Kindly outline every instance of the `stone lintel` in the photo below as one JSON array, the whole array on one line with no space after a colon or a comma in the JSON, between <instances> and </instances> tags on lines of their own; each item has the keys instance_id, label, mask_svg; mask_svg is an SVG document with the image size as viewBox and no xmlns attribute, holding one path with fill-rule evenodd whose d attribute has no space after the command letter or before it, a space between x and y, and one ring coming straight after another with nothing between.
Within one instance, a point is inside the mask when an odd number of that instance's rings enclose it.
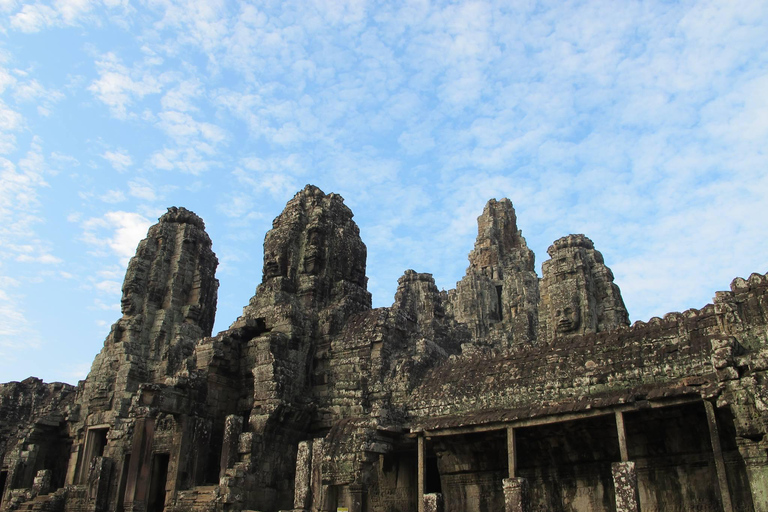
<instances>
[{"instance_id":1,"label":"stone lintel","mask_svg":"<svg viewBox=\"0 0 768 512\"><path fill-rule=\"evenodd\" d=\"M644 401L641 405L637 403L630 403L601 408L586 408L580 411L562 414L557 414L506 421L497 421L476 425L466 425L431 429L425 428L418 430L419 435L424 435L428 437L437 437L506 430L508 427L518 428L549 425L583 419L614 415L618 412L629 412L648 408L652 409L678 406L693 403L698 403L702 401L701 395L682 396L672 399L665 399L657 401ZM471 419L466 422L471 424Z\"/></svg>"}]
</instances>

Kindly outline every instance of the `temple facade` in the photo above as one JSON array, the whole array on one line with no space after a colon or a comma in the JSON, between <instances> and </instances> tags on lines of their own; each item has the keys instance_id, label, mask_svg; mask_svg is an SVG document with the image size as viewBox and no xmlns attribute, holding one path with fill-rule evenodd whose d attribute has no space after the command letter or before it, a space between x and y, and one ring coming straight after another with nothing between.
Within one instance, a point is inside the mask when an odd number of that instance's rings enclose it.
<instances>
[{"instance_id":1,"label":"temple facade","mask_svg":"<svg viewBox=\"0 0 768 512\"><path fill-rule=\"evenodd\" d=\"M129 265L123 286L122 310L86 378L76 386L30 379L0 385L0 510L63 512L300 512L680 511L768 512L768 279L762 273L736 279L709 305L631 325L620 291L601 254L586 235L567 235L551 244L539 278L510 200L490 200L478 220L478 235L465 276L448 292L437 290L432 274L404 271L391 307L372 309L366 274L366 247L344 199L309 185L290 200L265 237L263 278L241 316L226 330L212 336L217 294L216 259L202 219L184 208L170 208L149 231Z\"/></svg>"}]
</instances>

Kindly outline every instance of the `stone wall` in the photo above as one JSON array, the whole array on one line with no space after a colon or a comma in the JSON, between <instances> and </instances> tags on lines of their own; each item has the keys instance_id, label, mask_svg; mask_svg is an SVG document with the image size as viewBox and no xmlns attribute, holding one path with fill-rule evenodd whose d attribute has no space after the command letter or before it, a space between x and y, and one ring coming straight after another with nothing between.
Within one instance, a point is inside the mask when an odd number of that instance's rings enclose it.
<instances>
[{"instance_id":1,"label":"stone wall","mask_svg":"<svg viewBox=\"0 0 768 512\"><path fill-rule=\"evenodd\" d=\"M182 208L171 208L149 231L127 268L120 319L115 323L86 380L77 388L34 380L0 385L0 477L6 490L0 509L53 510L60 512L262 511L293 510L332 511L343 506L354 512L418 512L425 506L446 511L738 510L768 512L768 279L759 273L733 282L730 291L716 293L714 304L629 325L628 314L610 269L587 236L571 234L552 243L539 280L510 200L490 200L478 220L478 234L465 277L449 292L438 291L432 274L407 269L400 279L392 307L372 309L366 274L366 248L352 214L341 197L308 185L290 200L265 237L263 276L252 298L229 329L211 336L216 304L215 256L201 218Z\"/></svg>"}]
</instances>

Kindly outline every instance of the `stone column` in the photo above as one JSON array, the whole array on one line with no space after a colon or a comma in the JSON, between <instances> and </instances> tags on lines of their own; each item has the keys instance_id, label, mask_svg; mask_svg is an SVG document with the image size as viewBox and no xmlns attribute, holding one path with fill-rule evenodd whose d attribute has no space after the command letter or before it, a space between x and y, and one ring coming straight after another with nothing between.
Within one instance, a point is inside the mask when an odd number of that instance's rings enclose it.
<instances>
[{"instance_id":1,"label":"stone column","mask_svg":"<svg viewBox=\"0 0 768 512\"><path fill-rule=\"evenodd\" d=\"M311 505L311 465L312 461L311 453L312 441L301 441L298 446L296 464L295 486L294 497L294 510L308 510Z\"/></svg>"},{"instance_id":2,"label":"stone column","mask_svg":"<svg viewBox=\"0 0 768 512\"><path fill-rule=\"evenodd\" d=\"M139 418L134 425L134 430L128 476L126 486L125 500L124 505L126 512L143 512L146 508L149 490L150 477L152 458L152 447L154 436L154 418Z\"/></svg>"},{"instance_id":3,"label":"stone column","mask_svg":"<svg viewBox=\"0 0 768 512\"><path fill-rule=\"evenodd\" d=\"M326 500L328 485L323 485L322 478L322 469L324 438L317 438L312 441L311 466L311 471L310 486L312 499L311 504L312 510L320 510Z\"/></svg>"},{"instance_id":4,"label":"stone column","mask_svg":"<svg viewBox=\"0 0 768 512\"><path fill-rule=\"evenodd\" d=\"M239 438L243 428L243 418L238 415L230 415L226 417L225 423L224 434L220 464L220 478L224 476L226 469L232 467L237 460L238 452Z\"/></svg>"},{"instance_id":5,"label":"stone column","mask_svg":"<svg viewBox=\"0 0 768 512\"><path fill-rule=\"evenodd\" d=\"M508 461L508 477L511 479L516 477L516 461L516 446L515 429L511 426L507 428L507 439Z\"/></svg>"},{"instance_id":6,"label":"stone column","mask_svg":"<svg viewBox=\"0 0 768 512\"><path fill-rule=\"evenodd\" d=\"M613 463L611 467L612 471L615 492L616 512L639 512L639 507L637 477L635 463L631 461L625 461L623 462Z\"/></svg>"},{"instance_id":7,"label":"stone column","mask_svg":"<svg viewBox=\"0 0 768 512\"><path fill-rule=\"evenodd\" d=\"M740 453L745 463L747 475L750 487L754 509L755 512L768 512L768 452L762 443L753 441L743 438L739 438L737 442Z\"/></svg>"},{"instance_id":8,"label":"stone column","mask_svg":"<svg viewBox=\"0 0 768 512\"><path fill-rule=\"evenodd\" d=\"M440 493L430 493L424 495L423 499L424 503L423 504L425 512L444 512L444 508L443 495Z\"/></svg>"},{"instance_id":9,"label":"stone column","mask_svg":"<svg viewBox=\"0 0 768 512\"><path fill-rule=\"evenodd\" d=\"M425 439L423 434L419 434L418 437L417 456L418 462L417 491L417 500L418 512L425 512L424 505L425 477Z\"/></svg>"},{"instance_id":10,"label":"stone column","mask_svg":"<svg viewBox=\"0 0 768 512\"><path fill-rule=\"evenodd\" d=\"M615 414L615 418L617 429L621 461L625 462L629 461L627 444L626 437L626 431L622 412L618 411Z\"/></svg>"},{"instance_id":11,"label":"stone column","mask_svg":"<svg viewBox=\"0 0 768 512\"><path fill-rule=\"evenodd\" d=\"M530 499L528 491L528 484L526 478L514 478L502 479L505 504L505 512L530 512Z\"/></svg>"},{"instance_id":12,"label":"stone column","mask_svg":"<svg viewBox=\"0 0 768 512\"><path fill-rule=\"evenodd\" d=\"M88 497L88 510L94 512L107 512L109 505L109 493L114 464L111 458L103 457L94 457L90 465L87 477Z\"/></svg>"},{"instance_id":13,"label":"stone column","mask_svg":"<svg viewBox=\"0 0 768 512\"><path fill-rule=\"evenodd\" d=\"M616 410L615 415L621 462L612 464L612 473L614 485L616 512L639 512L639 496L635 463L629 460L626 436L626 431L622 412Z\"/></svg>"},{"instance_id":14,"label":"stone column","mask_svg":"<svg viewBox=\"0 0 768 512\"><path fill-rule=\"evenodd\" d=\"M350 501L349 512L362 512L363 508L363 500L364 488L363 484L354 483L349 485L349 491Z\"/></svg>"},{"instance_id":15,"label":"stone column","mask_svg":"<svg viewBox=\"0 0 768 512\"><path fill-rule=\"evenodd\" d=\"M706 400L703 401L705 408L709 426L710 436L714 457L721 499L724 512L733 512L725 465L721 448L718 428L713 404Z\"/></svg>"}]
</instances>

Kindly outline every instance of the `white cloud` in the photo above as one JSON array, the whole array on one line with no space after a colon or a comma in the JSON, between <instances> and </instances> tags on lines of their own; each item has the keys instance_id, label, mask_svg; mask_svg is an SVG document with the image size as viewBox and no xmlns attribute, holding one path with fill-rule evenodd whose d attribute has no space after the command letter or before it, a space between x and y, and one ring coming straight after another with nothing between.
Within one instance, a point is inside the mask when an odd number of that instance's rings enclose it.
<instances>
[{"instance_id":1,"label":"white cloud","mask_svg":"<svg viewBox=\"0 0 768 512\"><path fill-rule=\"evenodd\" d=\"M122 149L118 149L117 151L107 151L100 156L108 161L113 168L119 172L123 172L133 165L133 160L126 150Z\"/></svg>"},{"instance_id":2,"label":"white cloud","mask_svg":"<svg viewBox=\"0 0 768 512\"><path fill-rule=\"evenodd\" d=\"M103 54L101 59L96 62L99 74L99 78L93 82L88 88L96 97L108 106L113 116L119 119L125 119L130 116L128 109L134 101L143 99L147 95L160 93L162 89L162 83L150 70L139 67L129 70L114 53Z\"/></svg>"},{"instance_id":3,"label":"white cloud","mask_svg":"<svg viewBox=\"0 0 768 512\"><path fill-rule=\"evenodd\" d=\"M207 149L200 151L193 147L185 147L183 148L165 148L152 154L149 161L150 165L159 169L166 170L177 170L184 173L195 175L199 175L207 171L213 167L217 167L222 164L207 155L211 151Z\"/></svg>"},{"instance_id":4,"label":"white cloud","mask_svg":"<svg viewBox=\"0 0 768 512\"><path fill-rule=\"evenodd\" d=\"M22 127L23 123L23 118L20 113L10 108L0 99L0 154L6 154L10 153L16 149L16 137L14 133Z\"/></svg>"},{"instance_id":5,"label":"white cloud","mask_svg":"<svg viewBox=\"0 0 768 512\"><path fill-rule=\"evenodd\" d=\"M49 27L75 26L85 23L98 22L99 13L93 12L103 5L109 9L108 15L112 14L117 8L124 19L132 10L126 0L53 0L49 5L39 2L24 4L21 10L11 16L11 27L22 32L31 33L38 32ZM4 0L0 5L0 9L9 12L15 10L17 2L13 0Z\"/></svg>"},{"instance_id":6,"label":"white cloud","mask_svg":"<svg viewBox=\"0 0 768 512\"><path fill-rule=\"evenodd\" d=\"M42 29L55 24L58 20L58 13L54 8L38 3L24 5L21 11L11 17L11 26L16 29L26 33L36 32Z\"/></svg>"},{"instance_id":7,"label":"white cloud","mask_svg":"<svg viewBox=\"0 0 768 512\"><path fill-rule=\"evenodd\" d=\"M117 190L110 190L100 195L100 199L104 202L112 204L122 202L126 200L125 194L121 191Z\"/></svg>"},{"instance_id":8,"label":"white cloud","mask_svg":"<svg viewBox=\"0 0 768 512\"><path fill-rule=\"evenodd\" d=\"M154 187L150 182L144 179L136 179L129 182L129 194L136 198L148 201L154 201L158 197Z\"/></svg>"},{"instance_id":9,"label":"white cloud","mask_svg":"<svg viewBox=\"0 0 768 512\"><path fill-rule=\"evenodd\" d=\"M100 255L106 252L118 257L121 265L127 265L128 261L135 253L139 241L145 238L151 222L143 216L133 212L117 211L110 211L99 217L94 217L84 220L81 225L83 230L83 240L94 247Z\"/></svg>"},{"instance_id":10,"label":"white cloud","mask_svg":"<svg viewBox=\"0 0 768 512\"><path fill-rule=\"evenodd\" d=\"M215 145L221 143L225 138L225 132L219 127L213 124L205 122L197 121L190 115L184 112L170 111L165 111L158 114L160 127L177 142L183 144L188 144L196 142L201 151L208 153L213 153Z\"/></svg>"},{"instance_id":11,"label":"white cloud","mask_svg":"<svg viewBox=\"0 0 768 512\"><path fill-rule=\"evenodd\" d=\"M164 110L182 112L196 111L199 109L193 104L193 100L201 96L203 90L203 86L200 80L195 79L193 80L186 80L181 82L175 87L167 92L161 100L161 105Z\"/></svg>"},{"instance_id":12,"label":"white cloud","mask_svg":"<svg viewBox=\"0 0 768 512\"><path fill-rule=\"evenodd\" d=\"M100 292L110 295L119 295L121 292L122 283L118 281L108 280L104 280L102 281L98 281L94 283L94 288Z\"/></svg>"}]
</instances>

